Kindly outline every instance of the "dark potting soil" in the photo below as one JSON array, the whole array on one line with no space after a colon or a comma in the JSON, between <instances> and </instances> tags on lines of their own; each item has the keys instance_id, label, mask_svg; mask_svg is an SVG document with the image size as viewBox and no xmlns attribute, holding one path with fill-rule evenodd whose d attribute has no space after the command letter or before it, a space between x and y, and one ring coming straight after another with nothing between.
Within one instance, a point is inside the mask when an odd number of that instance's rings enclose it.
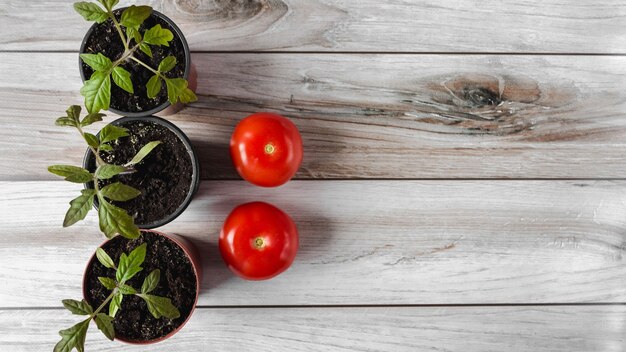
<instances>
[{"instance_id":1,"label":"dark potting soil","mask_svg":"<svg viewBox=\"0 0 626 352\"><path fill-rule=\"evenodd\" d=\"M117 337L132 341L143 341L150 340L167 335L178 327L187 319L194 305L196 294L196 279L191 262L182 249L174 242L162 236L143 231L141 237L131 241L118 235L102 247L117 264L122 253L129 253L135 248L142 244L147 242L147 252L142 270L126 283L139 291L146 276L155 269L160 269L161 273L158 287L149 294L170 298L181 314L180 318L172 319L164 318L156 319L149 313L145 301L139 297L132 295L124 295L121 306L114 320L115 333ZM86 300L95 308L104 302L111 292L99 282L98 277L104 277L115 278L115 270L104 267L95 257L87 269L87 277L85 291L87 295ZM108 303L103 312L108 313Z\"/></svg>"},{"instance_id":2,"label":"dark potting soil","mask_svg":"<svg viewBox=\"0 0 626 352\"><path fill-rule=\"evenodd\" d=\"M119 182L131 186L141 191L141 195L128 201L119 202L111 201L111 203L125 210L134 217L136 224L148 224L162 219L175 212L184 201L190 190L192 179L193 170L191 158L185 146L178 136L164 126L150 122L136 121L128 121L118 125L129 129L129 136L121 138L111 144L114 150L110 152L100 152L103 159L106 163L122 165L130 161L143 146L152 141L162 141L139 164L135 165L136 172L117 176L107 180L101 180L99 184L102 188L109 183ZM88 169L95 171L95 160Z\"/></svg>"},{"instance_id":3,"label":"dark potting soil","mask_svg":"<svg viewBox=\"0 0 626 352\"><path fill-rule=\"evenodd\" d=\"M167 101L167 93L164 82L159 94L153 100L147 97L146 83L154 74L150 71L133 60L128 60L120 66L130 72L134 90L134 94L128 93L111 82L111 100L110 107L125 112L136 112L147 111L159 106ZM183 77L185 69L185 57L184 46L174 30L166 22L153 14L145 20L140 29L141 34L159 23L161 27L171 30L175 38L169 43L169 47L163 46L150 46L153 55L152 59L140 50L135 51L134 56L155 69L164 58L171 55L177 58L176 67L164 75L170 78ZM124 52L124 46L112 21L109 19L95 27L88 39L84 49L84 53L101 53L113 61L119 59ZM82 67L86 78L91 77L93 70L83 62ZM122 10L115 10L114 14L119 21ZM134 39L130 43L131 48L136 44ZM125 34L127 30L122 26Z\"/></svg>"}]
</instances>

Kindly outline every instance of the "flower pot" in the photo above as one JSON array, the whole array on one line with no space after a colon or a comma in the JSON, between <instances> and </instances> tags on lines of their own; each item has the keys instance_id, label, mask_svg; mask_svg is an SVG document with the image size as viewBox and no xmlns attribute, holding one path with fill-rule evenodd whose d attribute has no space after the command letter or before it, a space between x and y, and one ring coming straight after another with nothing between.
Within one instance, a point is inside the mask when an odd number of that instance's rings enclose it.
<instances>
[{"instance_id":1,"label":"flower pot","mask_svg":"<svg viewBox=\"0 0 626 352\"><path fill-rule=\"evenodd\" d=\"M164 82L160 93L153 99L147 98L146 85L149 79L153 74L138 63L129 60L121 66L130 72L134 88L134 94L128 93L111 82L111 102L108 110L119 115L131 117L139 117L153 115L165 109L170 106ZM171 19L157 11L153 10L151 15L140 28L141 32L158 24L172 32L174 37L169 46L151 46L153 58L138 50L133 54L138 58L156 69L160 61L169 55L177 57L177 63L173 70L167 73L168 77L181 77L188 80L191 72L191 63L189 47L182 32ZM124 47L110 19L100 24L94 23L87 32L81 44L80 53L96 53L100 52L114 61L123 54ZM79 58L79 71L83 82L91 77L92 69ZM125 8L120 8L113 11L118 20ZM191 81L190 89L195 89Z\"/></svg>"},{"instance_id":2,"label":"flower pot","mask_svg":"<svg viewBox=\"0 0 626 352\"><path fill-rule=\"evenodd\" d=\"M123 117L110 123L129 129L130 136L120 138L116 142L112 142L114 152L101 152L101 156L107 163L118 164L123 164L129 161L147 142L158 140L162 142L140 163L135 165L136 173L116 176L108 180L101 180L101 186L118 181L138 189L143 193L136 198L123 202L111 202L115 205L124 209L135 218L136 225L142 229L150 229L162 226L172 221L184 211L191 201L199 186L200 180L200 169L198 159L187 136L171 122L155 116L148 117ZM96 169L94 154L88 148L83 161L83 167L92 172ZM93 183L87 183L84 188L93 188ZM93 205L98 208L97 199Z\"/></svg>"},{"instance_id":3,"label":"flower pot","mask_svg":"<svg viewBox=\"0 0 626 352\"><path fill-rule=\"evenodd\" d=\"M118 236L104 242L101 246L117 264L121 253L128 253L142 243L147 243L146 259L142 265L143 269L126 283L139 290L146 276L155 269L160 269L161 273L158 286L151 294L170 298L181 314L179 318L173 319L161 318L157 319L150 314L144 301L139 297L125 294L121 304L121 309L117 312L114 323L116 340L133 344L147 344L159 342L172 336L184 326L191 316L195 308L200 290L201 266L197 250L191 242L179 236L166 234L154 231L142 230L142 235L137 239L131 240ZM99 262L94 253L88 263L83 276L83 297L93 307L98 307L111 292L99 282L98 276L115 278L115 269L108 269ZM101 312L108 313L108 303Z\"/></svg>"}]
</instances>

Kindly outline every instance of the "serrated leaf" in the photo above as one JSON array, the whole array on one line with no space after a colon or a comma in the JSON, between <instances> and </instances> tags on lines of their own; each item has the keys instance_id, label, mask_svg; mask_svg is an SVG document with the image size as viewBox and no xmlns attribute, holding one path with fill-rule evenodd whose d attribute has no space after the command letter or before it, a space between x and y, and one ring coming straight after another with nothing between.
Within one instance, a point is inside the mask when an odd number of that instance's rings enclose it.
<instances>
[{"instance_id":1,"label":"serrated leaf","mask_svg":"<svg viewBox=\"0 0 626 352\"><path fill-rule=\"evenodd\" d=\"M105 277L98 277L98 279L102 285L106 288L110 290L112 290L116 288L117 284L113 279Z\"/></svg>"},{"instance_id":2,"label":"serrated leaf","mask_svg":"<svg viewBox=\"0 0 626 352\"><path fill-rule=\"evenodd\" d=\"M100 53L94 54L82 53L84 54L80 54L80 57L84 63L91 67L94 71L105 72L105 73L111 70L112 66L111 60L107 57Z\"/></svg>"},{"instance_id":3,"label":"serrated leaf","mask_svg":"<svg viewBox=\"0 0 626 352\"><path fill-rule=\"evenodd\" d=\"M63 227L67 227L72 225L79 221L84 219L89 211L93 206L93 197L95 194L95 190L89 189L85 189L80 196L70 201L70 207L67 212L64 219L63 223Z\"/></svg>"},{"instance_id":4,"label":"serrated leaf","mask_svg":"<svg viewBox=\"0 0 626 352\"><path fill-rule=\"evenodd\" d=\"M159 319L162 317L173 319L180 317L180 313L178 309L172 304L170 299L168 298L146 294L138 294L138 296L144 299L147 304L149 312L157 319Z\"/></svg>"},{"instance_id":5,"label":"serrated leaf","mask_svg":"<svg viewBox=\"0 0 626 352\"><path fill-rule=\"evenodd\" d=\"M61 340L55 346L53 350L55 352L71 352L75 347L78 352L84 352L84 345L87 331L91 317L85 320L71 327L71 328L59 331L59 335L61 336Z\"/></svg>"},{"instance_id":6,"label":"serrated leaf","mask_svg":"<svg viewBox=\"0 0 626 352\"><path fill-rule=\"evenodd\" d=\"M99 147L101 151L113 151L113 148L109 145L104 143L99 146Z\"/></svg>"},{"instance_id":7,"label":"serrated leaf","mask_svg":"<svg viewBox=\"0 0 626 352\"><path fill-rule=\"evenodd\" d=\"M138 6L132 5L125 10L124 10L121 16L120 24L126 27L132 27L137 29L150 15L153 9L149 6Z\"/></svg>"},{"instance_id":8,"label":"serrated leaf","mask_svg":"<svg viewBox=\"0 0 626 352\"><path fill-rule=\"evenodd\" d=\"M128 285L124 284L120 284L119 287L119 291L123 294L124 294L128 295L137 293L137 291L132 287Z\"/></svg>"},{"instance_id":9,"label":"serrated leaf","mask_svg":"<svg viewBox=\"0 0 626 352\"><path fill-rule=\"evenodd\" d=\"M79 123L80 114L81 110L82 110L80 106L76 105L71 105L66 111L67 117L71 120L75 122L75 125Z\"/></svg>"},{"instance_id":10,"label":"serrated leaf","mask_svg":"<svg viewBox=\"0 0 626 352\"><path fill-rule=\"evenodd\" d=\"M96 251L96 256L98 260L101 264L107 268L109 268L113 269L116 267L112 258L107 254L105 250L99 247L98 247Z\"/></svg>"},{"instance_id":11,"label":"serrated leaf","mask_svg":"<svg viewBox=\"0 0 626 352\"><path fill-rule=\"evenodd\" d=\"M80 122L81 127L85 127L90 125L96 122L102 121L103 119L106 115L101 113L90 113Z\"/></svg>"},{"instance_id":12,"label":"serrated leaf","mask_svg":"<svg viewBox=\"0 0 626 352\"><path fill-rule=\"evenodd\" d=\"M141 288L141 293L145 294L150 292L154 290L157 286L160 280L160 271L159 269L155 269L145 278Z\"/></svg>"},{"instance_id":13,"label":"serrated leaf","mask_svg":"<svg viewBox=\"0 0 626 352\"><path fill-rule=\"evenodd\" d=\"M108 19L108 14L101 8L96 4L88 2L84 2L80 2L74 3L73 7L74 7L75 11L81 15L85 20L90 21L94 21L98 23L102 23Z\"/></svg>"},{"instance_id":14,"label":"serrated leaf","mask_svg":"<svg viewBox=\"0 0 626 352\"><path fill-rule=\"evenodd\" d=\"M118 0L99 0L99 1L108 11L112 10L115 5L120 1Z\"/></svg>"},{"instance_id":15,"label":"serrated leaf","mask_svg":"<svg viewBox=\"0 0 626 352\"><path fill-rule=\"evenodd\" d=\"M90 133L86 132L84 132L83 136L88 145L94 148L98 148L98 147L100 143L97 137L94 135Z\"/></svg>"},{"instance_id":16,"label":"serrated leaf","mask_svg":"<svg viewBox=\"0 0 626 352\"><path fill-rule=\"evenodd\" d=\"M158 69L159 72L164 73L168 72L174 68L177 62L176 58L173 56L168 56L162 60L159 64Z\"/></svg>"},{"instance_id":17,"label":"serrated leaf","mask_svg":"<svg viewBox=\"0 0 626 352\"><path fill-rule=\"evenodd\" d=\"M141 45L140 43L139 49L144 53L151 58L153 57L153 55L151 49L148 44L143 43Z\"/></svg>"},{"instance_id":18,"label":"serrated leaf","mask_svg":"<svg viewBox=\"0 0 626 352\"><path fill-rule=\"evenodd\" d=\"M142 39L141 33L136 29L132 27L127 27L126 32L127 37L129 38L133 38L137 44L141 43Z\"/></svg>"},{"instance_id":19,"label":"serrated leaf","mask_svg":"<svg viewBox=\"0 0 626 352\"><path fill-rule=\"evenodd\" d=\"M187 88L185 88L181 93L179 97L180 102L186 104L192 102L194 102L198 100L196 95L191 89Z\"/></svg>"},{"instance_id":20,"label":"serrated leaf","mask_svg":"<svg viewBox=\"0 0 626 352\"><path fill-rule=\"evenodd\" d=\"M128 136L128 130L125 128L109 124L102 129L99 134L101 143L106 143L117 139L123 137Z\"/></svg>"},{"instance_id":21,"label":"serrated leaf","mask_svg":"<svg viewBox=\"0 0 626 352\"><path fill-rule=\"evenodd\" d=\"M93 309L84 299L80 301L70 299L66 299L62 301L63 306L71 312L76 315L89 315L93 313Z\"/></svg>"},{"instance_id":22,"label":"serrated leaf","mask_svg":"<svg viewBox=\"0 0 626 352\"><path fill-rule=\"evenodd\" d=\"M126 166L131 166L136 164L140 162L156 147L162 143L159 141L151 141L142 147L138 153L133 157L131 161L126 164Z\"/></svg>"},{"instance_id":23,"label":"serrated leaf","mask_svg":"<svg viewBox=\"0 0 626 352\"><path fill-rule=\"evenodd\" d=\"M100 194L105 197L112 200L117 201L126 201L134 198L140 195L141 193L140 191L130 186L123 184L119 182L115 182L104 187L100 190Z\"/></svg>"},{"instance_id":24,"label":"serrated leaf","mask_svg":"<svg viewBox=\"0 0 626 352\"><path fill-rule=\"evenodd\" d=\"M153 75L149 80L146 85L147 91L147 95L149 98L153 98L157 96L160 91L162 86L161 79L158 75Z\"/></svg>"},{"instance_id":25,"label":"serrated leaf","mask_svg":"<svg viewBox=\"0 0 626 352\"><path fill-rule=\"evenodd\" d=\"M111 178L127 170L127 168L123 166L110 164L105 164L98 167L95 173L96 178L103 180Z\"/></svg>"},{"instance_id":26,"label":"serrated leaf","mask_svg":"<svg viewBox=\"0 0 626 352\"><path fill-rule=\"evenodd\" d=\"M111 93L110 94L111 84L110 75L103 72L94 72L89 80L85 81L83 86L79 92L85 97L85 105L90 113L96 113L101 110L105 110L109 108Z\"/></svg>"},{"instance_id":27,"label":"serrated leaf","mask_svg":"<svg viewBox=\"0 0 626 352\"><path fill-rule=\"evenodd\" d=\"M148 44L155 45L160 45L169 46L169 41L173 40L174 37L172 32L168 29L162 28L160 24L158 24L153 27L147 30L144 34L143 41Z\"/></svg>"},{"instance_id":28,"label":"serrated leaf","mask_svg":"<svg viewBox=\"0 0 626 352\"><path fill-rule=\"evenodd\" d=\"M180 96L187 87L188 83L185 79L181 78L174 78L172 79L167 79L165 80L167 88L168 95L168 99L173 106L178 101Z\"/></svg>"},{"instance_id":29,"label":"serrated leaf","mask_svg":"<svg viewBox=\"0 0 626 352\"><path fill-rule=\"evenodd\" d=\"M48 167L48 171L56 175L64 177L66 181L77 183L85 183L91 181L92 177L91 173L87 170L83 168L70 165L53 165Z\"/></svg>"},{"instance_id":30,"label":"serrated leaf","mask_svg":"<svg viewBox=\"0 0 626 352\"><path fill-rule=\"evenodd\" d=\"M136 248L127 256L124 254L121 256L116 274L116 278L118 282L123 283L130 279L137 273L142 270L141 265L145 261L146 250L147 244L144 243Z\"/></svg>"},{"instance_id":31,"label":"serrated leaf","mask_svg":"<svg viewBox=\"0 0 626 352\"><path fill-rule=\"evenodd\" d=\"M76 123L72 120L67 117L60 117L56 119L55 124L55 125L60 126L69 126L76 127Z\"/></svg>"},{"instance_id":32,"label":"serrated leaf","mask_svg":"<svg viewBox=\"0 0 626 352\"><path fill-rule=\"evenodd\" d=\"M95 317L95 321L98 328L109 340L114 341L115 333L113 323L114 318L111 317L106 314L102 313L98 313Z\"/></svg>"},{"instance_id":33,"label":"serrated leaf","mask_svg":"<svg viewBox=\"0 0 626 352\"><path fill-rule=\"evenodd\" d=\"M109 238L112 238L114 235L119 234L130 239L134 239L140 236L140 232L137 226L135 225L132 217L126 213L126 211L107 202L102 196L98 197L100 205L98 209L99 221L100 230Z\"/></svg>"},{"instance_id":34,"label":"serrated leaf","mask_svg":"<svg viewBox=\"0 0 626 352\"><path fill-rule=\"evenodd\" d=\"M117 292L113 297L110 302L109 305L109 316L111 317L115 317L115 316L121 307L121 304L123 299L123 295L119 292Z\"/></svg>"},{"instance_id":35,"label":"serrated leaf","mask_svg":"<svg viewBox=\"0 0 626 352\"><path fill-rule=\"evenodd\" d=\"M112 75L114 83L121 88L130 93L134 93L133 86L130 76L129 72L123 68L118 66L113 69Z\"/></svg>"}]
</instances>

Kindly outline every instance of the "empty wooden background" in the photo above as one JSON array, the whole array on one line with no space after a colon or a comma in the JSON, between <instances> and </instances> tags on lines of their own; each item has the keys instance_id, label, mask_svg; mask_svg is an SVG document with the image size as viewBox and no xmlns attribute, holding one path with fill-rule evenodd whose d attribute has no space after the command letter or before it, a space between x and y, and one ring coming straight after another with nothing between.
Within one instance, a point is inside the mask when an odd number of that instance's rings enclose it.
<instances>
[{"instance_id":1,"label":"empty wooden background","mask_svg":"<svg viewBox=\"0 0 626 352\"><path fill-rule=\"evenodd\" d=\"M329 0L142 0L173 18L185 33L198 71L198 101L170 118L189 135L201 157L203 181L199 193L185 213L162 230L191 238L203 253L204 276L199 306L189 324L170 340L143 348L108 342L94 329L88 335L88 350L161 351L624 351L626 347L626 5L622 0L355 1ZM103 241L94 213L73 228L60 227L67 203L81 186L60 181L45 171L47 164L80 162L85 147L72 131L55 127L53 121L68 105L82 103L76 53L88 25L65 0L0 1L0 280L0 351L49 351L58 339L57 331L76 320L61 308L60 299L80 297L82 270L95 247ZM216 243L222 221L235 204L266 199L292 214L301 232L301 249L293 268L270 282L248 282L236 278L222 265ZM242 118L255 111L275 111L290 117L299 127L305 143L305 160L295 180L277 189L259 189L239 180L230 163L226 148L232 128Z\"/></svg>"}]
</instances>

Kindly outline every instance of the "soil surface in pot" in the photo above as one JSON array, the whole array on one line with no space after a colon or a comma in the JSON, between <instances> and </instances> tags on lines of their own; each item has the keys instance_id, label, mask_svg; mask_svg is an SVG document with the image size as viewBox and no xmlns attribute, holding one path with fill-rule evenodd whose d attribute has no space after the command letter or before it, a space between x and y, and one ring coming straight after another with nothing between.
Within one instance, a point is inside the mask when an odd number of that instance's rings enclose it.
<instances>
[{"instance_id":1,"label":"soil surface in pot","mask_svg":"<svg viewBox=\"0 0 626 352\"><path fill-rule=\"evenodd\" d=\"M122 165L130 161L143 146L152 141L162 141L139 164L135 165L136 172L117 176L107 180L101 180L99 184L101 187L118 181L141 191L141 195L128 201L121 202L111 201L111 203L125 210L135 218L136 224L148 224L162 219L174 213L184 201L190 191L192 180L193 168L190 154L181 140L174 132L164 126L152 122L138 121L127 121L118 125L129 129L129 136L120 138L111 144L114 150L110 152L100 152L103 159L106 163ZM95 170L95 162L93 159L89 168L91 172Z\"/></svg>"},{"instance_id":2,"label":"soil surface in pot","mask_svg":"<svg viewBox=\"0 0 626 352\"><path fill-rule=\"evenodd\" d=\"M146 83L154 74L133 60L128 60L120 66L130 72L134 90L134 94L128 93L111 82L111 98L110 107L125 112L136 112L147 111L159 106L167 101L167 94L164 81L160 92L153 100L147 97ZM155 69L164 58L171 55L177 58L177 65L164 75L170 78L183 77L185 69L185 57L184 46L176 33L166 21L152 14L140 27L140 31L143 35L145 30L149 29L158 24L162 27L171 30L175 38L169 43L169 47L150 45L153 56L152 58L139 50L135 51L134 56ZM101 53L113 61L121 57L125 49L112 20L109 19L100 24L96 24L85 45L84 52L93 54ZM86 78L91 77L93 70L83 62L82 68ZM115 10L114 14L119 21L122 10ZM136 44L133 38L130 44L130 48ZM126 29L122 26L124 33Z\"/></svg>"},{"instance_id":3,"label":"soil surface in pot","mask_svg":"<svg viewBox=\"0 0 626 352\"><path fill-rule=\"evenodd\" d=\"M172 319L162 318L156 319L150 314L144 300L134 295L124 295L120 309L115 317L114 324L116 337L131 341L147 341L165 336L177 328L185 321L192 311L196 296L196 279L192 264L182 249L174 242L163 236L148 232L142 232L141 236L135 240L131 240L118 236L105 244L103 248L117 264L122 253L128 253L143 243L147 243L147 253L142 270L126 283L139 290L146 276L155 269L160 269L161 273L159 283L156 289L149 294L170 298L181 314L180 318ZM94 256L87 270L87 278L85 282L86 299L94 308L99 306L107 298L111 291L107 289L99 282L98 277L104 277L115 278L115 270L104 267ZM108 303L103 311L108 313Z\"/></svg>"}]
</instances>

